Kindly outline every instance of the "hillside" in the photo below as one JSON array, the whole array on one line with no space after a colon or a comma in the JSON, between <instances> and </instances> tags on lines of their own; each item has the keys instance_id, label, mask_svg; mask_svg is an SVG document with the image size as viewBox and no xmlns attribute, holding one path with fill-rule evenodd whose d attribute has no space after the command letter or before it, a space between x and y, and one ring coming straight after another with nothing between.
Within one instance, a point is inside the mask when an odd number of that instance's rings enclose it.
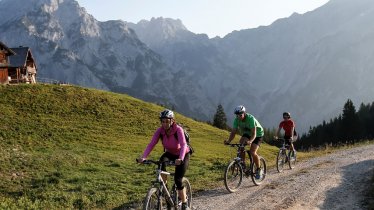
<instances>
[{"instance_id":1,"label":"hillside","mask_svg":"<svg viewBox=\"0 0 374 210\"><path fill-rule=\"evenodd\" d=\"M163 108L159 106L141 101L125 95L72 86L40 85L22 85L18 86L0 86L0 172L0 208L22 209L56 209L79 208L89 209L96 208L104 209L119 208L142 200L148 187L153 179L153 167L144 166L135 164L135 158L141 154L154 131L159 125L158 114ZM189 130L192 143L196 151L191 160L190 168L187 175L190 179L195 192L222 185L222 173L227 161L236 153L231 149L222 145L222 141L229 136L227 132L215 128L207 124L198 122L177 114L177 121L183 123ZM261 148L261 153L272 165L276 148L265 145ZM158 158L162 150L160 145L151 155L151 158Z\"/></svg>"}]
</instances>

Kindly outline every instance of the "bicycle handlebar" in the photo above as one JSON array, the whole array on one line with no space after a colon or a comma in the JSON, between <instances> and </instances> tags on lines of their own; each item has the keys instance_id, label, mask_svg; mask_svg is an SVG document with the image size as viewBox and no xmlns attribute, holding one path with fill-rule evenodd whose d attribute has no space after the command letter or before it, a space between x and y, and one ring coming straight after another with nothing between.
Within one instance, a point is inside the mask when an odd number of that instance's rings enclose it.
<instances>
[{"instance_id":1,"label":"bicycle handlebar","mask_svg":"<svg viewBox=\"0 0 374 210\"><path fill-rule=\"evenodd\" d=\"M235 144L228 143L230 144L224 144L231 147L244 147L248 144L233 143Z\"/></svg>"},{"instance_id":2,"label":"bicycle handlebar","mask_svg":"<svg viewBox=\"0 0 374 210\"><path fill-rule=\"evenodd\" d=\"M148 160L144 160L144 161L140 163L145 164L151 164L160 165L164 163L166 163L167 166L175 166L175 161L171 161L167 160L168 161L162 161Z\"/></svg>"}]
</instances>

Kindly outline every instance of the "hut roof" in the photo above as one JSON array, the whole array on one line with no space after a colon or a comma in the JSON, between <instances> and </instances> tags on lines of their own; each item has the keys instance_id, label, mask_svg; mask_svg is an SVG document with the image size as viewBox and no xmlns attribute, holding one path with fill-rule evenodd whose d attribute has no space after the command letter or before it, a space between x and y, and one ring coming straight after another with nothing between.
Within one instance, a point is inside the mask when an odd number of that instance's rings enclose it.
<instances>
[{"instance_id":1,"label":"hut roof","mask_svg":"<svg viewBox=\"0 0 374 210\"><path fill-rule=\"evenodd\" d=\"M17 54L14 56L9 57L9 60L11 67L25 67L26 65L27 60L28 56L30 56L36 67L35 61L31 53L31 51L29 47L23 47L21 46L17 48L10 48Z\"/></svg>"},{"instance_id":2,"label":"hut roof","mask_svg":"<svg viewBox=\"0 0 374 210\"><path fill-rule=\"evenodd\" d=\"M0 41L0 47L8 51L7 55L9 56L10 55L16 55L16 53L11 49L7 47L4 43Z\"/></svg>"}]
</instances>

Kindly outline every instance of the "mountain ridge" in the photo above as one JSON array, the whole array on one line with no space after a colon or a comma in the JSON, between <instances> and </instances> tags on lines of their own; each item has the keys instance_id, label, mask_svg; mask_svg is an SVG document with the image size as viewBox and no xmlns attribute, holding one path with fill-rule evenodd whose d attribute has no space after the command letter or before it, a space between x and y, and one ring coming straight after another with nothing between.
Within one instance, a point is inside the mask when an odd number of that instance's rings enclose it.
<instances>
[{"instance_id":1,"label":"mountain ridge","mask_svg":"<svg viewBox=\"0 0 374 210\"><path fill-rule=\"evenodd\" d=\"M284 111L290 111L298 123L300 131L306 132L310 126L331 118L337 115L342 104L349 98L357 103L374 101L373 92L370 88L370 81L374 79L370 72L372 51L369 46L373 43L371 20L373 16L374 4L367 0L360 0L354 4L349 1L331 1L313 11L302 14L294 14L289 17L278 20L268 26L235 31L222 38L209 38L203 34L194 34L184 27L181 21L161 17L139 22L135 24L123 21L113 21L99 22L89 15L73 0L58 1L44 0L39 2L50 5L42 8L55 8L54 3L60 3L57 10L47 9L43 16L36 12L25 14L21 20L0 24L5 32L0 35L1 40L11 46L23 45L30 42L34 53L41 62L39 75L67 81L74 84L119 92L124 92L145 100L167 105L187 115L200 120L211 120L219 103L228 113L229 126L234 117L231 111L237 104L243 104L248 107L249 112L255 115L266 128L276 127ZM76 21L60 22L56 14L64 15L69 11L82 11L75 13Z\"/></svg>"}]
</instances>

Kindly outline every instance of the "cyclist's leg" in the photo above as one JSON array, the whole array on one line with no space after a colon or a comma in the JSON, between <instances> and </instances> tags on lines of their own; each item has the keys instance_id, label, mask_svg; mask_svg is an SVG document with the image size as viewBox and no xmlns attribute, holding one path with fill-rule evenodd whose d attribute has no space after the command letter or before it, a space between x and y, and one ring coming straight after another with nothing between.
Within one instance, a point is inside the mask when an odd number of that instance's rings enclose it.
<instances>
[{"instance_id":1,"label":"cyclist's leg","mask_svg":"<svg viewBox=\"0 0 374 210\"><path fill-rule=\"evenodd\" d=\"M293 140L294 139L290 136L286 136L288 137L284 139L287 139L288 143L290 146L290 151L294 151Z\"/></svg>"},{"instance_id":2,"label":"cyclist's leg","mask_svg":"<svg viewBox=\"0 0 374 210\"><path fill-rule=\"evenodd\" d=\"M295 152L294 146L292 142L291 141L290 147L291 151Z\"/></svg>"},{"instance_id":3,"label":"cyclist's leg","mask_svg":"<svg viewBox=\"0 0 374 210\"><path fill-rule=\"evenodd\" d=\"M166 152L160 157L159 161L162 161L160 162L175 160L174 158L173 160L173 155L170 153ZM161 174L161 176L164 182L167 183L167 175ZM166 167L165 163L163 163L161 167L161 170L166 171Z\"/></svg>"},{"instance_id":4,"label":"cyclist's leg","mask_svg":"<svg viewBox=\"0 0 374 210\"><path fill-rule=\"evenodd\" d=\"M250 137L248 134L243 134L243 135L240 139L240 141L239 139L240 144L246 144L248 141ZM240 157L245 164L245 152L244 147L242 151L241 150L241 155Z\"/></svg>"},{"instance_id":5,"label":"cyclist's leg","mask_svg":"<svg viewBox=\"0 0 374 210\"><path fill-rule=\"evenodd\" d=\"M179 198L181 199L182 203L186 203L187 201L185 188L182 183L182 180L188 168L189 164L190 157L190 153L187 153L184 158L183 163L175 168L175 174L174 178L176 186L177 186L178 194Z\"/></svg>"},{"instance_id":6,"label":"cyclist's leg","mask_svg":"<svg viewBox=\"0 0 374 210\"><path fill-rule=\"evenodd\" d=\"M291 145L289 147L289 151L292 152L294 152L294 147L292 142L292 138L289 136L284 136L285 142L286 144Z\"/></svg>"},{"instance_id":7,"label":"cyclist's leg","mask_svg":"<svg viewBox=\"0 0 374 210\"><path fill-rule=\"evenodd\" d=\"M256 137L254 141L252 142L250 150L251 155L256 166L258 169L260 166L260 162L257 152L258 148L259 148L262 141L262 137Z\"/></svg>"}]
</instances>

